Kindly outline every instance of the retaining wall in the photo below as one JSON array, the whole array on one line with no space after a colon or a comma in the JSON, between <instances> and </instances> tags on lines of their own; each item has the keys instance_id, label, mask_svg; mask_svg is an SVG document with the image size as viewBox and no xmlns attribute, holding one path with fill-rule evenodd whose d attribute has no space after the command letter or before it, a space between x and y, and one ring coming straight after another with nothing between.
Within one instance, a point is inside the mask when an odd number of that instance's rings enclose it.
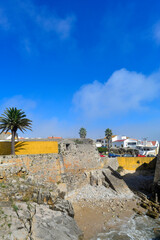
<instances>
[{"instance_id":1,"label":"retaining wall","mask_svg":"<svg viewBox=\"0 0 160 240\"><path fill-rule=\"evenodd\" d=\"M135 170L142 165L142 164L147 163L147 164L151 162L155 157L118 157L117 160L118 158L118 162L119 166L121 166L126 170Z\"/></svg>"},{"instance_id":2,"label":"retaining wall","mask_svg":"<svg viewBox=\"0 0 160 240\"><path fill-rule=\"evenodd\" d=\"M98 153L94 145L94 144L77 144L70 142L69 149L67 144L69 144L65 142L62 146L62 152L64 153L58 154L46 154L28 155L24 155L12 156L14 155L6 156L0 156L0 179L4 179L11 175L20 175L24 173L32 177L38 183L54 183L60 180L66 176L68 176L69 181L72 181L73 175L77 177L79 173L84 173L85 170L96 169L101 167L100 158ZM38 146L41 142L37 142ZM54 143L53 141L48 143ZM58 149L58 144L57 147Z\"/></svg>"},{"instance_id":3,"label":"retaining wall","mask_svg":"<svg viewBox=\"0 0 160 240\"><path fill-rule=\"evenodd\" d=\"M155 172L154 179L154 183L157 184L158 182L159 186L160 186L159 182L160 184L160 151L157 157L156 167Z\"/></svg>"},{"instance_id":4,"label":"retaining wall","mask_svg":"<svg viewBox=\"0 0 160 240\"><path fill-rule=\"evenodd\" d=\"M18 141L20 142L15 142L15 154L18 155L39 154L56 153L58 153L58 142L54 141ZM11 142L0 142L0 155L10 155L11 153Z\"/></svg>"},{"instance_id":5,"label":"retaining wall","mask_svg":"<svg viewBox=\"0 0 160 240\"><path fill-rule=\"evenodd\" d=\"M72 144L68 150L63 150L64 167L66 172L68 171L75 170L75 171L79 169L91 169L96 168L100 166L100 157L98 151L97 151L95 146L91 144Z\"/></svg>"},{"instance_id":6,"label":"retaining wall","mask_svg":"<svg viewBox=\"0 0 160 240\"><path fill-rule=\"evenodd\" d=\"M7 156L0 156L0 179L4 179L11 175L20 175L24 173L34 178L35 181L39 183L52 182L56 182L60 180L61 178L61 170L59 160L59 155L57 154L44 154L40 155L35 155Z\"/></svg>"}]
</instances>

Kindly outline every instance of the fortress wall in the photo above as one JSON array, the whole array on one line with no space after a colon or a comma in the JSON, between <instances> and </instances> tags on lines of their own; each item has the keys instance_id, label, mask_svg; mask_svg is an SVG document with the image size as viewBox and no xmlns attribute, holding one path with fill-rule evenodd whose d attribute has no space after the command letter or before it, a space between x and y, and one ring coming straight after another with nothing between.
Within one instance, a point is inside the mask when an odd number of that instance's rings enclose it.
<instances>
[{"instance_id":1,"label":"fortress wall","mask_svg":"<svg viewBox=\"0 0 160 240\"><path fill-rule=\"evenodd\" d=\"M145 163L149 164L148 163L152 162L152 160L156 157L117 157L119 166L121 166L126 170L135 170L143 164Z\"/></svg>"},{"instance_id":2,"label":"fortress wall","mask_svg":"<svg viewBox=\"0 0 160 240\"><path fill-rule=\"evenodd\" d=\"M72 179L73 173L76 177L81 172L82 174L85 170L96 169L101 167L100 158L98 152L93 144L77 144L72 141L68 143L68 142L61 145L61 154L46 154L14 155L16 156L10 155L0 156L0 179L4 179L11 175L20 175L24 173L28 174L28 175L33 177L33 179L39 183L51 183L59 182L67 176L71 176ZM49 143L54 143L53 141ZM40 144L40 142L37 143ZM67 143L67 148L66 146Z\"/></svg>"},{"instance_id":3,"label":"fortress wall","mask_svg":"<svg viewBox=\"0 0 160 240\"><path fill-rule=\"evenodd\" d=\"M59 161L59 155L57 154L41 154L37 155L30 155L10 156L0 156L0 179L4 179L11 175L17 175L19 176L24 173L28 174L30 176L34 177L35 181L39 183L56 182L60 180L61 178L61 171Z\"/></svg>"},{"instance_id":4,"label":"fortress wall","mask_svg":"<svg viewBox=\"0 0 160 240\"><path fill-rule=\"evenodd\" d=\"M15 154L18 155L39 154L56 153L58 153L58 142L54 141L18 141L20 142L15 142ZM10 155L11 153L11 142L0 142L0 155Z\"/></svg>"},{"instance_id":5,"label":"fortress wall","mask_svg":"<svg viewBox=\"0 0 160 240\"><path fill-rule=\"evenodd\" d=\"M67 150L63 153L64 159L64 167L66 172L71 170L86 169L91 169L96 168L100 166L100 157L98 151L97 152L95 146L87 144L76 144L78 145L74 146L75 148L72 147L72 149Z\"/></svg>"}]
</instances>

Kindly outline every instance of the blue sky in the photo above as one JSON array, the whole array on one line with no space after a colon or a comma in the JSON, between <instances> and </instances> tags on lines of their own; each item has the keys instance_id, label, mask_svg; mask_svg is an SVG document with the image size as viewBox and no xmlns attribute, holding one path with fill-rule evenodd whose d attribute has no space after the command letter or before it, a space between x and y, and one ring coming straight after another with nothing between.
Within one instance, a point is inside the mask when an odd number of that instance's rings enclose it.
<instances>
[{"instance_id":1,"label":"blue sky","mask_svg":"<svg viewBox=\"0 0 160 240\"><path fill-rule=\"evenodd\" d=\"M52 0L7 0L0 3L0 77L1 81L0 114L7 107L13 107L22 108L33 121L33 132L27 132L24 136L39 137L55 136L70 137L78 137L79 127L87 128L88 137L95 138L103 137L106 128L111 128L114 134L120 134L138 138L146 137L160 140L160 51L160 2L147 0L143 1L115 0L76 0L62 0L58 1Z\"/></svg>"}]
</instances>

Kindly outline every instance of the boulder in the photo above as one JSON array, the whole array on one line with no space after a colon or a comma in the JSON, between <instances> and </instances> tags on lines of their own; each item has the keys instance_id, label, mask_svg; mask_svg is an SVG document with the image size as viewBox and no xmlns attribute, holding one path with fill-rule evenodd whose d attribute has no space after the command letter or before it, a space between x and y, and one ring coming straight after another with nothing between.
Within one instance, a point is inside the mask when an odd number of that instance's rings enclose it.
<instances>
[{"instance_id":1,"label":"boulder","mask_svg":"<svg viewBox=\"0 0 160 240\"><path fill-rule=\"evenodd\" d=\"M48 205L41 205L34 203L19 203L15 202L12 206L3 206L1 202L0 211L0 223L1 227L0 234L0 239L8 240L10 239L23 240L21 239L54 240L76 240L83 239L83 235L81 231L78 227L73 217L70 217L67 212L57 211L51 210Z\"/></svg>"},{"instance_id":2,"label":"boulder","mask_svg":"<svg viewBox=\"0 0 160 240\"><path fill-rule=\"evenodd\" d=\"M148 210L146 214L148 216L155 219L159 217L159 214L156 212L149 210Z\"/></svg>"},{"instance_id":3,"label":"boulder","mask_svg":"<svg viewBox=\"0 0 160 240\"><path fill-rule=\"evenodd\" d=\"M128 187L124 180L123 179L118 172L115 171L111 168L107 168L109 169L106 169L102 171L105 178L105 181L109 184L109 188L110 187L119 194L122 195L129 197L133 197L134 194L133 193Z\"/></svg>"},{"instance_id":4,"label":"boulder","mask_svg":"<svg viewBox=\"0 0 160 240\"><path fill-rule=\"evenodd\" d=\"M54 206L50 206L50 210L51 209L55 211L59 211L67 214L71 217L73 218L74 216L74 211L72 205L68 200L63 200L65 199L58 198L54 204L52 205Z\"/></svg>"}]
</instances>

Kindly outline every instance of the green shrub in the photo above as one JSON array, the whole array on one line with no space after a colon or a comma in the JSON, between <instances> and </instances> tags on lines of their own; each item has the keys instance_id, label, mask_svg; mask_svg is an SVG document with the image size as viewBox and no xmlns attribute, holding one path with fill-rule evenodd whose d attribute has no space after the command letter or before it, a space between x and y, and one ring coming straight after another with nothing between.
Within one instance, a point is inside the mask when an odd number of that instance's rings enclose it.
<instances>
[{"instance_id":1,"label":"green shrub","mask_svg":"<svg viewBox=\"0 0 160 240\"><path fill-rule=\"evenodd\" d=\"M78 139L77 139L73 141L77 144L83 144L83 141L82 141Z\"/></svg>"},{"instance_id":2,"label":"green shrub","mask_svg":"<svg viewBox=\"0 0 160 240\"><path fill-rule=\"evenodd\" d=\"M62 145L58 144L58 154L62 153L61 152L61 146Z\"/></svg>"},{"instance_id":3,"label":"green shrub","mask_svg":"<svg viewBox=\"0 0 160 240\"><path fill-rule=\"evenodd\" d=\"M124 169L122 166L119 166L117 170L117 172L121 173Z\"/></svg>"},{"instance_id":4,"label":"green shrub","mask_svg":"<svg viewBox=\"0 0 160 240\"><path fill-rule=\"evenodd\" d=\"M108 152L108 148L104 147L99 147L97 148L99 152L100 153L104 153Z\"/></svg>"},{"instance_id":5,"label":"green shrub","mask_svg":"<svg viewBox=\"0 0 160 240\"><path fill-rule=\"evenodd\" d=\"M18 205L17 207L14 203L12 206L14 211L17 212L18 210Z\"/></svg>"}]
</instances>

